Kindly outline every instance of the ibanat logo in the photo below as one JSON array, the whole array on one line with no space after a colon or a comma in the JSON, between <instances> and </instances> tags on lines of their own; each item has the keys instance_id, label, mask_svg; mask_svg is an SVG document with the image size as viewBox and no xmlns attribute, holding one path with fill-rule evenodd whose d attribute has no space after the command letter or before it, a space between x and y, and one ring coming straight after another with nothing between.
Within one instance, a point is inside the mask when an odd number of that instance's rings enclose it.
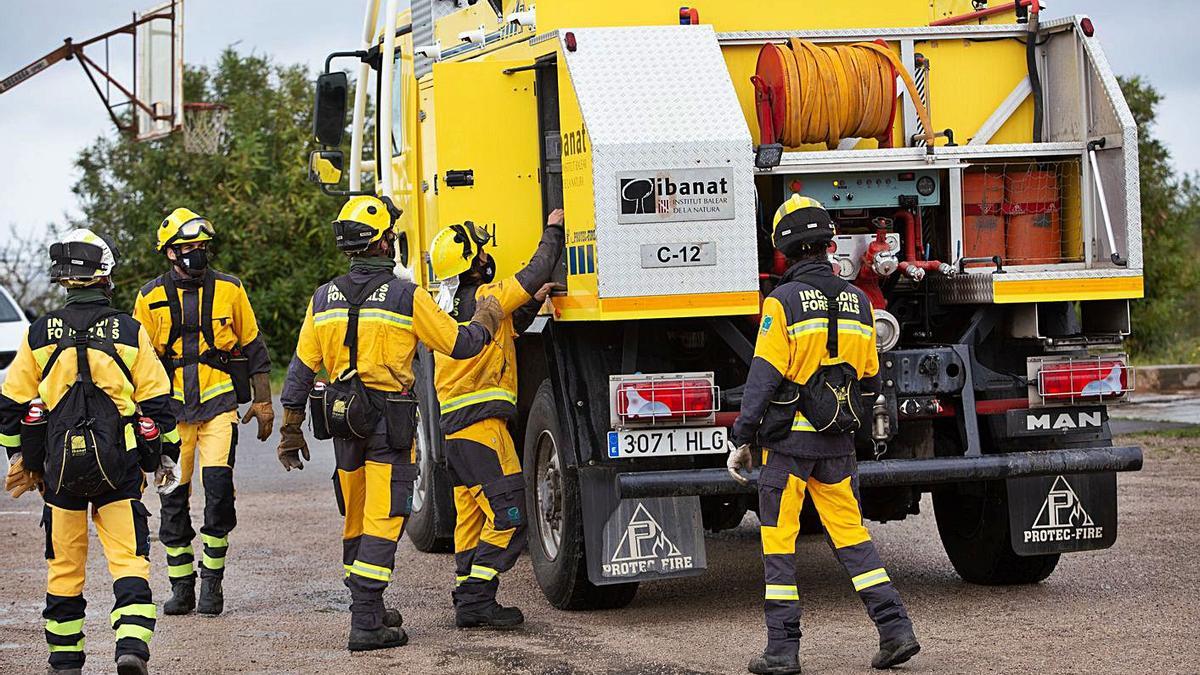
<instances>
[{"instance_id":1,"label":"ibanat logo","mask_svg":"<svg viewBox=\"0 0 1200 675\"><path fill-rule=\"evenodd\" d=\"M1100 429L1103 424L1103 417L1100 411L1092 412L1069 412L1034 414L1026 415L1026 431L1056 431L1086 429Z\"/></svg>"}]
</instances>

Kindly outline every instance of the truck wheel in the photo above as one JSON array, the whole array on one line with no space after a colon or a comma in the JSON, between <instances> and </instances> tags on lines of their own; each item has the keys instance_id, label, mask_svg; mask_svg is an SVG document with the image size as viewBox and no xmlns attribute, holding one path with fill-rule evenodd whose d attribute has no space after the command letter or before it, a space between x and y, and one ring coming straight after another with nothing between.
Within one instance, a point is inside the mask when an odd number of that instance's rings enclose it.
<instances>
[{"instance_id":1,"label":"truck wheel","mask_svg":"<svg viewBox=\"0 0 1200 675\"><path fill-rule=\"evenodd\" d=\"M551 383L547 380L540 385L529 412L524 442L524 465L527 511L531 515L528 533L530 553L536 578L545 596L552 606L566 610L610 609L628 606L636 593L638 583L597 586L589 582L586 562L580 490L573 466L566 459L567 448L558 440L563 438Z\"/></svg>"},{"instance_id":2,"label":"truck wheel","mask_svg":"<svg viewBox=\"0 0 1200 675\"><path fill-rule=\"evenodd\" d=\"M1008 585L1037 583L1047 578L1054 570L1059 560L1060 554L1020 556L1013 551L1010 541L1007 488L1003 481L991 481L984 483L951 486L933 491L933 502L938 530L945 550L955 570L965 582L986 585Z\"/></svg>"},{"instance_id":3,"label":"truck wheel","mask_svg":"<svg viewBox=\"0 0 1200 675\"><path fill-rule=\"evenodd\" d=\"M417 418L417 432L415 440L419 473L413 487L412 511L405 524L405 532L419 551L430 553L443 553L453 550L453 537L437 536L439 522L436 504L437 499L452 499L449 477L445 469L437 466L433 459L433 446L423 409L425 404L419 402Z\"/></svg>"}]
</instances>

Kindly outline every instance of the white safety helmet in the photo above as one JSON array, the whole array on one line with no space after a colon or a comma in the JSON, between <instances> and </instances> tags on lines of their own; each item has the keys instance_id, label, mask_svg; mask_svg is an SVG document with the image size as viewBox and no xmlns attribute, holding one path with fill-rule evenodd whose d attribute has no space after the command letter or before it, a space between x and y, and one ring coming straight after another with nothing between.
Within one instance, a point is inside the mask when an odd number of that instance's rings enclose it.
<instances>
[{"instance_id":1,"label":"white safety helmet","mask_svg":"<svg viewBox=\"0 0 1200 675\"><path fill-rule=\"evenodd\" d=\"M68 286L83 286L90 285L101 279L110 277L117 264L117 255L114 245L108 240L85 228L78 228L69 232L58 242L51 244L49 251L51 260L50 279Z\"/></svg>"}]
</instances>

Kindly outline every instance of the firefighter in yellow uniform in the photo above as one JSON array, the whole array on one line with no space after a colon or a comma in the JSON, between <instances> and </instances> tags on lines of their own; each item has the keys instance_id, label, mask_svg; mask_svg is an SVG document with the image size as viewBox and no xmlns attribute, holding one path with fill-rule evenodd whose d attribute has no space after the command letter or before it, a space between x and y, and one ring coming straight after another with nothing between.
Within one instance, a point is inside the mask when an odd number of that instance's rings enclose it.
<instances>
[{"instance_id":1,"label":"firefighter in yellow uniform","mask_svg":"<svg viewBox=\"0 0 1200 675\"><path fill-rule=\"evenodd\" d=\"M495 303L481 303L470 323L461 326L439 308L426 290L394 275L396 243L394 220L399 214L392 205L372 196L350 197L333 226L337 246L350 257L350 272L317 288L308 306L281 397L284 413L278 456L285 469L301 469L310 456L301 426L310 400L315 399L314 434L319 438L333 438L336 467L333 490L344 519L343 542L344 579L352 598L348 650L363 651L406 645L400 612L384 607L382 596L391 579L397 543L411 508L413 482L417 474L413 442L416 402L410 391L414 380L412 363L418 340L439 352L463 359L477 355L496 333L500 312ZM322 368L335 379L314 389L315 374Z\"/></svg>"},{"instance_id":2,"label":"firefighter in yellow uniform","mask_svg":"<svg viewBox=\"0 0 1200 675\"><path fill-rule=\"evenodd\" d=\"M845 416L859 386L863 392L880 392L879 369L872 306L863 292L834 275L826 252L835 232L833 220L819 202L796 194L781 206L774 218L773 243L792 264L763 305L761 324L739 414L730 437L737 448L730 453L728 468L736 481L748 482L738 471L749 466L751 442L763 446L763 464L758 482L761 534L765 572L765 611L768 639L764 653L748 664L751 673L779 675L801 672L799 652L801 606L795 574L796 539L800 531L800 513L806 495L812 499L838 561L843 565L880 635L880 648L870 665L881 670L907 661L920 650L908 614L863 524L858 493L853 433L824 420L830 408ZM772 401L803 401L780 417L779 433L766 433ZM823 397L826 390L840 391L831 400Z\"/></svg>"},{"instance_id":3,"label":"firefighter in yellow uniform","mask_svg":"<svg viewBox=\"0 0 1200 675\"><path fill-rule=\"evenodd\" d=\"M173 595L163 606L167 615L187 614L195 608L200 614L219 615L224 608L223 579L231 532L236 526L234 471L238 433L237 404L253 401L243 421L258 419L258 439L265 440L271 433L274 418L269 381L270 360L244 287L236 277L212 269L209 264L209 246L216 234L210 221L187 209L179 207L163 220L157 231L157 250L165 256L172 269L143 286L135 301L134 317L145 326L172 380L174 407L181 437L182 487L163 497L159 537L166 550L168 575ZM200 601L195 596L196 569L193 542L195 535L189 509L192 475L198 462L204 494Z\"/></svg>"},{"instance_id":4,"label":"firefighter in yellow uniform","mask_svg":"<svg viewBox=\"0 0 1200 675\"><path fill-rule=\"evenodd\" d=\"M83 630L86 602L83 596L88 549L88 506L113 579L114 605L110 617L116 636L117 671L123 675L146 673L156 616L149 583L148 511L141 501L145 469L165 481L177 463L179 438L170 406L170 386L147 333L130 315L111 308L111 273L117 262L111 244L90 231L77 228L51 247L51 279L67 288L66 305L34 321L19 347L0 394L0 441L11 460L6 488L15 498L34 488L42 489L45 504L42 517L48 573L44 618L51 673L80 673L85 660ZM138 411L157 425L160 449L139 448L133 423ZM39 397L48 411L44 419L27 409ZM47 452L47 447L71 446L72 453Z\"/></svg>"},{"instance_id":5,"label":"firefighter in yellow uniform","mask_svg":"<svg viewBox=\"0 0 1200 675\"><path fill-rule=\"evenodd\" d=\"M511 628L525 621L519 608L501 606L496 599L501 574L512 568L526 543L525 493L520 461L506 423L516 415L517 370L515 338L527 328L553 286L548 282L563 249L563 211L552 212L538 247L528 264L513 276L495 282L495 263L485 250L488 234L469 222L443 229L433 239L430 256L433 274L441 280L438 304L455 318L471 316L479 299L492 296L499 302L504 317L494 341L477 357L459 361L440 355L436 358L435 381L440 407L440 422L456 508L455 546L456 580L453 598L458 628L486 627Z\"/></svg>"}]
</instances>

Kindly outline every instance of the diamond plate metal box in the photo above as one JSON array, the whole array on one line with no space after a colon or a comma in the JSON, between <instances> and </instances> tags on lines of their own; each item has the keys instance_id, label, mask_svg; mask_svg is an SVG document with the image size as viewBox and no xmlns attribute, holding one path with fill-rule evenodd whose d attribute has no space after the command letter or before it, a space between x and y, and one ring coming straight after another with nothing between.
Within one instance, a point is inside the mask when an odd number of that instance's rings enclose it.
<instances>
[{"instance_id":1,"label":"diamond plate metal box","mask_svg":"<svg viewBox=\"0 0 1200 675\"><path fill-rule=\"evenodd\" d=\"M711 26L655 26L651 27L574 29L577 51L564 50L569 73L592 144L596 234L596 262L600 298L607 298L757 291L756 222L752 140L716 36ZM716 259L713 265L643 268L642 245L675 245L709 243Z\"/></svg>"}]
</instances>

